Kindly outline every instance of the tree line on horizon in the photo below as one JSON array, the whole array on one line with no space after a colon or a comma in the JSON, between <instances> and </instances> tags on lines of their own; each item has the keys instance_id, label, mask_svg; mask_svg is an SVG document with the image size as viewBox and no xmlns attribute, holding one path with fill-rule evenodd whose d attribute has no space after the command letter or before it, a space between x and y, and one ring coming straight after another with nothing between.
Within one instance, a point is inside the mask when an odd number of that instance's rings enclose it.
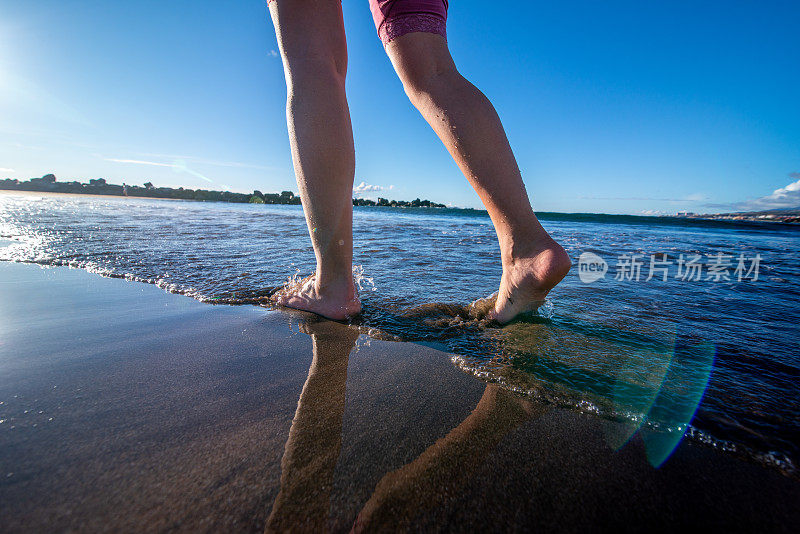
<instances>
[{"instance_id":1,"label":"tree line on horizon","mask_svg":"<svg viewBox=\"0 0 800 534\"><path fill-rule=\"evenodd\" d=\"M54 174L47 174L40 178L33 178L27 181L7 178L0 181L0 190L9 190L65 193L176 199L203 201L214 201L240 203L301 205L300 197L289 191L278 193L263 193L257 189L250 194L214 190L162 187L156 187L149 181L142 186L109 184L104 178L90 179L88 184L77 181L58 182ZM400 201L381 198L375 201L369 199L353 198L353 206L422 207L445 208L445 205L418 198L412 201Z\"/></svg>"}]
</instances>

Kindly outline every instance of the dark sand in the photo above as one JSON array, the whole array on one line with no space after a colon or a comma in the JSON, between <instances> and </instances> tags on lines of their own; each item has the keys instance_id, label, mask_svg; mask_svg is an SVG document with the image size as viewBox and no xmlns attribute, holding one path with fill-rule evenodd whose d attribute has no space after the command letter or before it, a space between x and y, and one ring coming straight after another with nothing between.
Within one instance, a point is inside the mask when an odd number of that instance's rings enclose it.
<instances>
[{"instance_id":1,"label":"dark sand","mask_svg":"<svg viewBox=\"0 0 800 534\"><path fill-rule=\"evenodd\" d=\"M344 325L250 307L211 306L146 285L99 277L82 271L0 263L0 532L107 531L180 531L347 530L496 531L673 531L699 528L714 531L793 531L800 522L800 484L772 470L685 441L659 470L648 465L639 437L615 453L604 440L613 424L591 416L534 404L458 371L443 352L413 344L370 341Z\"/></svg>"}]
</instances>

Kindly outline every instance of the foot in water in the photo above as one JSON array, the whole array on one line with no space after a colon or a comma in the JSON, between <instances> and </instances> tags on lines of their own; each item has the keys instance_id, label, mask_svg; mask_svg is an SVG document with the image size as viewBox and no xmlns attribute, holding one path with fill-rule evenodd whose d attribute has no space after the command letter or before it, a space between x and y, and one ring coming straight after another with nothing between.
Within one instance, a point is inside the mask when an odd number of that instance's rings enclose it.
<instances>
[{"instance_id":1,"label":"foot in water","mask_svg":"<svg viewBox=\"0 0 800 534\"><path fill-rule=\"evenodd\" d=\"M316 283L316 275L312 275L294 284L290 284L273 295L272 299L277 305L313 313L329 319L341 321L349 319L361 312L361 306L355 286L351 278L348 283L332 284L320 287Z\"/></svg>"},{"instance_id":2,"label":"foot in water","mask_svg":"<svg viewBox=\"0 0 800 534\"><path fill-rule=\"evenodd\" d=\"M489 317L502 324L509 322L519 314L535 310L541 305L549 291L561 281L571 268L571 259L563 248L552 239L548 239L544 244L523 255L513 258L503 266L503 273L494 310Z\"/></svg>"}]
</instances>

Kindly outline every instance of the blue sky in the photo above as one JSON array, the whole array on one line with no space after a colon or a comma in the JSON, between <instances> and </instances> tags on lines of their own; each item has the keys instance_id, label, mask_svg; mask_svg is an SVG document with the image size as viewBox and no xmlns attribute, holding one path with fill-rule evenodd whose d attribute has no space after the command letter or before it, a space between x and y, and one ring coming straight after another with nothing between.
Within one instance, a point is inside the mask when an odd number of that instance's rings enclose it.
<instances>
[{"instance_id":1,"label":"blue sky","mask_svg":"<svg viewBox=\"0 0 800 534\"><path fill-rule=\"evenodd\" d=\"M690 211L710 212L800 205L800 44L800 2L519 2L453 1L448 24L449 45L461 71L490 97L504 122L535 208L544 211L631 213ZM0 177L25 179L52 171L62 180L104 177L111 182L261 191L295 190L284 116L285 85L273 30L264 1L20 1L0 0ZM356 184L365 183L365 195L402 199L425 198L458 206L480 207L478 199L425 122L409 104L377 38L366 0L343 0L350 58L348 88L357 152Z\"/></svg>"}]
</instances>

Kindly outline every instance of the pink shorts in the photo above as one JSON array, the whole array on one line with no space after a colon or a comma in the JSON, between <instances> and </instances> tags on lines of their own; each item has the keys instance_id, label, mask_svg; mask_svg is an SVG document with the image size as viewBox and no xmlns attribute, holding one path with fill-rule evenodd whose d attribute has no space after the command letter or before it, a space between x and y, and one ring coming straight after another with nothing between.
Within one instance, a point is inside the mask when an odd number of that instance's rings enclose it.
<instances>
[{"instance_id":1,"label":"pink shorts","mask_svg":"<svg viewBox=\"0 0 800 534\"><path fill-rule=\"evenodd\" d=\"M446 38L446 24L448 5L448 0L369 0L370 7L379 37L384 45L396 38L407 33L417 32L436 33ZM267 0L268 3L276 0Z\"/></svg>"},{"instance_id":2,"label":"pink shorts","mask_svg":"<svg viewBox=\"0 0 800 534\"><path fill-rule=\"evenodd\" d=\"M406 33L419 32L433 33L438 34L446 38L446 24L448 5L448 0L369 0L370 7L379 37L384 44Z\"/></svg>"}]
</instances>

